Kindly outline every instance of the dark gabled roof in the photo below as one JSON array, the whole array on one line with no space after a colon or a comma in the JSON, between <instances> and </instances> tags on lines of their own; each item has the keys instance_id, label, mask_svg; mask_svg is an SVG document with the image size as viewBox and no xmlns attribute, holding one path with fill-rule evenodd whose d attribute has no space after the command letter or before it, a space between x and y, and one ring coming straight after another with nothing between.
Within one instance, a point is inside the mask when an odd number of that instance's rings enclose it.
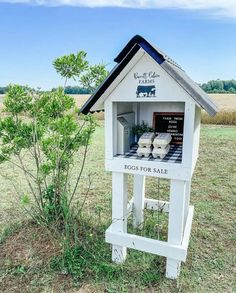
<instances>
[{"instance_id":1,"label":"dark gabled roof","mask_svg":"<svg viewBox=\"0 0 236 293\"><path fill-rule=\"evenodd\" d=\"M87 101L80 110L84 115L91 111L92 106L95 104L106 90L121 72L134 56L138 51L141 48L146 52L168 73L200 106L204 109L212 116L216 114L218 110L216 105L204 91L185 73L181 67L163 52L160 49L153 46L142 37L137 35L132 38L114 60L117 64L104 81Z\"/></svg>"},{"instance_id":2,"label":"dark gabled roof","mask_svg":"<svg viewBox=\"0 0 236 293\"><path fill-rule=\"evenodd\" d=\"M152 53L149 55L153 56L156 61L160 61L158 62L159 64L161 63L165 60L180 68L181 68L178 64L162 51L158 48L155 46L153 46L142 37L138 35L135 35L127 44L114 60L115 62L120 63L122 59L126 56L127 52L129 52L134 45L134 44L138 44L145 50L146 47L148 53ZM154 53L156 50L156 54Z\"/></svg>"},{"instance_id":3,"label":"dark gabled roof","mask_svg":"<svg viewBox=\"0 0 236 293\"><path fill-rule=\"evenodd\" d=\"M98 100L105 91L109 86L116 78L121 72L124 68L138 51L140 48L141 47L137 44L135 44L128 54L125 57L120 63L115 66L108 76L86 102L82 107L80 111L81 112L84 114L88 114L89 113L91 108Z\"/></svg>"}]
</instances>

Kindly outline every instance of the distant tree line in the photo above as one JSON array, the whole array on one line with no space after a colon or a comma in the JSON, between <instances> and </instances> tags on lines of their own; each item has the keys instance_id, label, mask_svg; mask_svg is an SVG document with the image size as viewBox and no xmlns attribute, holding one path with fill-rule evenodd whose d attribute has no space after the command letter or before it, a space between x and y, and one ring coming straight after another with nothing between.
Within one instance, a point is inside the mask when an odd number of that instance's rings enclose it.
<instances>
[{"instance_id":1,"label":"distant tree line","mask_svg":"<svg viewBox=\"0 0 236 293\"><path fill-rule=\"evenodd\" d=\"M65 93L68 94L91 94L93 90L85 88L77 86L66 86L65 89ZM4 87L0 87L0 94L6 94L7 90L8 90L8 86ZM52 88L52 91L56 91L57 90L56 88ZM39 91L43 92L42 90Z\"/></svg>"},{"instance_id":2,"label":"distant tree line","mask_svg":"<svg viewBox=\"0 0 236 293\"><path fill-rule=\"evenodd\" d=\"M75 95L80 94L91 94L92 92L92 90L85 88L77 86L66 86L64 91L66 95L67 94ZM52 91L56 91L57 90L56 88L52 88Z\"/></svg>"},{"instance_id":3,"label":"distant tree line","mask_svg":"<svg viewBox=\"0 0 236 293\"><path fill-rule=\"evenodd\" d=\"M236 93L236 80L232 79L233 80L224 80L216 79L218 80L213 80L209 81L206 83L200 84L201 87L205 92L210 93Z\"/></svg>"},{"instance_id":4,"label":"distant tree line","mask_svg":"<svg viewBox=\"0 0 236 293\"><path fill-rule=\"evenodd\" d=\"M92 92L92 90L85 88L77 86L66 86L65 91L66 94L91 94Z\"/></svg>"},{"instance_id":5,"label":"distant tree line","mask_svg":"<svg viewBox=\"0 0 236 293\"><path fill-rule=\"evenodd\" d=\"M206 82L208 83L199 84L200 86L205 92L210 93L235 93L236 95L236 80L232 79L233 80L224 80L216 79L218 80L213 80ZM68 94L91 94L94 90L90 88L81 87L77 86L66 86L65 89L65 93ZM0 87L0 94L4 94L7 92L8 88L7 86L3 87ZM54 89L53 87L52 91L56 91L55 87Z\"/></svg>"},{"instance_id":6,"label":"distant tree line","mask_svg":"<svg viewBox=\"0 0 236 293\"><path fill-rule=\"evenodd\" d=\"M8 87L0 87L0 94L5 94L7 91Z\"/></svg>"}]
</instances>

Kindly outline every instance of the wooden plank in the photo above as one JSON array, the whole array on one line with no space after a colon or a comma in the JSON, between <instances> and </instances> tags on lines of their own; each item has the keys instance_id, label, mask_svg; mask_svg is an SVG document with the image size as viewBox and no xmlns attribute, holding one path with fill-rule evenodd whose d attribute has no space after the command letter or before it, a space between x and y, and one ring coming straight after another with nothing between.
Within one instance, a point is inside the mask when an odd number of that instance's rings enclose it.
<instances>
[{"instance_id":1,"label":"wooden plank","mask_svg":"<svg viewBox=\"0 0 236 293\"><path fill-rule=\"evenodd\" d=\"M165 212L168 213L169 211L169 202L160 200L157 200L145 198L144 203L144 208L146 209L153 210L161 212Z\"/></svg>"},{"instance_id":2,"label":"wooden plank","mask_svg":"<svg viewBox=\"0 0 236 293\"><path fill-rule=\"evenodd\" d=\"M110 128L112 124L112 127L113 131L113 135L114 136L110 137L110 144L112 141L112 144L113 156L117 154L117 144L118 146L117 139L117 125L118 127L117 122L117 103L112 103L112 117L113 115L112 123L110 126Z\"/></svg>"},{"instance_id":3,"label":"wooden plank","mask_svg":"<svg viewBox=\"0 0 236 293\"><path fill-rule=\"evenodd\" d=\"M194 129L195 109L195 104L192 102L186 102L185 104L185 108L184 127L183 144L183 148L182 161L183 167L188 167L192 168L193 157L193 153Z\"/></svg>"},{"instance_id":4,"label":"wooden plank","mask_svg":"<svg viewBox=\"0 0 236 293\"><path fill-rule=\"evenodd\" d=\"M194 207L190 205L188 215L183 236L183 240L181 245L172 245L167 242L152 239L134 235L126 233L119 233L113 232L113 229L112 224L106 231L106 242L113 244L127 245L126 246L126 247L143 251L167 257L172 257L174 260L176 256L176 250L181 256L178 260L185 262L186 260L187 255L187 251L191 234L191 229L194 211ZM155 248L152 249L148 251L144 249L141 250L131 239L134 240L138 239L139 243L143 243L143 247L145 246L147 242L152 244ZM160 254L160 250L164 248L165 247L167 247L167 250L173 248L174 250L173 254L169 254L171 253L167 252ZM156 245L159 245L159 248L157 248L156 249ZM144 240L143 242L140 240ZM126 240L123 239L126 238ZM126 243L129 242L129 244Z\"/></svg>"},{"instance_id":5,"label":"wooden plank","mask_svg":"<svg viewBox=\"0 0 236 293\"><path fill-rule=\"evenodd\" d=\"M172 245L181 245L183 237L184 227L184 218L185 198L185 194L186 182L178 180L171 180L170 195L169 217L168 232L168 243ZM166 271L166 278L176 279L179 275L180 271L181 262L175 259L171 258L167 258Z\"/></svg>"},{"instance_id":6,"label":"wooden plank","mask_svg":"<svg viewBox=\"0 0 236 293\"><path fill-rule=\"evenodd\" d=\"M112 227L114 232L126 233L127 231L127 174L121 173L117 173L113 172L112 175ZM117 263L121 263L125 261L127 253L127 250L125 246L121 246L116 243L112 246L112 260Z\"/></svg>"},{"instance_id":7,"label":"wooden plank","mask_svg":"<svg viewBox=\"0 0 236 293\"><path fill-rule=\"evenodd\" d=\"M189 243L191 232L192 223L194 211L194 207L193 206L189 206L189 210L186 223L185 228L182 244L183 248L187 250L189 245Z\"/></svg>"},{"instance_id":8,"label":"wooden plank","mask_svg":"<svg viewBox=\"0 0 236 293\"><path fill-rule=\"evenodd\" d=\"M110 98L113 102L129 102L146 103L152 102L156 103L157 102L157 98L148 97L148 98L143 97L142 99L138 100L137 100L136 96L132 97L126 95L122 96L118 96L118 94L116 95L111 95ZM176 97L172 95L173 96L166 96L165 98L161 97L158 97L158 102L164 103L169 102L173 103L180 102L186 102L190 99L187 97L183 97L183 96L176 98Z\"/></svg>"},{"instance_id":9,"label":"wooden plank","mask_svg":"<svg viewBox=\"0 0 236 293\"><path fill-rule=\"evenodd\" d=\"M129 202L128 201L127 208L127 218L133 210L133 200L134 202L133 196Z\"/></svg>"},{"instance_id":10,"label":"wooden plank","mask_svg":"<svg viewBox=\"0 0 236 293\"><path fill-rule=\"evenodd\" d=\"M200 136L201 118L201 107L200 109L197 105L196 108L195 117L194 126L194 130L193 153L193 157L192 172L192 174L195 168L199 153L199 144Z\"/></svg>"},{"instance_id":11,"label":"wooden plank","mask_svg":"<svg viewBox=\"0 0 236 293\"><path fill-rule=\"evenodd\" d=\"M145 186L145 176L139 175L134 175L133 197L134 201L132 202L134 203L133 208L133 227L142 229L142 224L144 220L144 216L143 212L144 208Z\"/></svg>"},{"instance_id":12,"label":"wooden plank","mask_svg":"<svg viewBox=\"0 0 236 293\"><path fill-rule=\"evenodd\" d=\"M104 116L105 114L105 158L108 159L112 159L113 157L113 127L111 127L113 124L113 113L112 102L106 101L105 106L106 110Z\"/></svg>"},{"instance_id":13,"label":"wooden plank","mask_svg":"<svg viewBox=\"0 0 236 293\"><path fill-rule=\"evenodd\" d=\"M190 198L191 188L191 181L186 181L185 197L184 210L184 227L185 227L189 211Z\"/></svg>"},{"instance_id":14,"label":"wooden plank","mask_svg":"<svg viewBox=\"0 0 236 293\"><path fill-rule=\"evenodd\" d=\"M182 247L182 245L173 245L169 243L140 236L126 233L116 232L111 225L106 231L105 236L106 234L106 242L117 245L124 246L128 248L134 249L166 257L181 261L185 261L187 252L185 248Z\"/></svg>"},{"instance_id":15,"label":"wooden plank","mask_svg":"<svg viewBox=\"0 0 236 293\"><path fill-rule=\"evenodd\" d=\"M105 163L105 167L107 171L122 172L132 174L148 176L180 180L191 180L191 166L187 168L183 168L182 164L163 162L148 161L142 160L133 159L125 158L115 157L111 159L106 159Z\"/></svg>"}]
</instances>

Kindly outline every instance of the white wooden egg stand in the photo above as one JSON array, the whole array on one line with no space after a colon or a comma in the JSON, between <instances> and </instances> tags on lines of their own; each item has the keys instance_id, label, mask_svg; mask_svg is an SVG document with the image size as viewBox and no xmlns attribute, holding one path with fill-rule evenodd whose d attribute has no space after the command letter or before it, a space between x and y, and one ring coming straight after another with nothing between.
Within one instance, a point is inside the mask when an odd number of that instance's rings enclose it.
<instances>
[{"instance_id":1,"label":"white wooden egg stand","mask_svg":"<svg viewBox=\"0 0 236 293\"><path fill-rule=\"evenodd\" d=\"M106 231L106 241L112 244L112 260L117 263L123 263L126 258L127 248L130 248L163 256L167 258L166 277L174 279L178 277L181 263L186 261L194 208L189 205L190 199L191 180L198 156L200 128L201 106L213 117L217 112L217 107L205 93L171 59L158 49L153 47L143 38L136 34L129 42L115 59L116 65L107 78L83 106L81 112L85 114L96 111L105 110L105 169L112 172L112 223ZM180 163L140 160L130 157L123 157L117 156L118 135L117 130L117 116L129 112L135 112L135 124L139 124L143 120L152 126L155 112L184 113L182 161ZM127 233L127 218L132 213L134 227L139 227L143 221L144 209L161 210L169 214L168 223L168 242L143 237ZM170 179L170 193L169 202L166 202L145 198L145 180L146 176ZM127 184L128 174L133 174L133 197L128 203ZM147 86L147 93L143 92L143 84Z\"/></svg>"},{"instance_id":2,"label":"white wooden egg stand","mask_svg":"<svg viewBox=\"0 0 236 293\"><path fill-rule=\"evenodd\" d=\"M163 256L167 258L166 275L169 278L177 278L179 274L181 262L185 262L186 258L190 235L193 215L194 206L189 206L191 182L192 174L197 160L200 128L200 108L196 107L195 103L188 101L185 102L184 138L182 160L182 164L160 163L134 160L125 158L113 158L116 153L116 135L112 136L116 131L117 103L108 99L105 103L106 170L112 171L112 223L106 231L106 242L112 243L112 260L117 263L123 263L126 258L127 248L130 248ZM127 233L127 219L132 211L134 219L133 226L138 227L143 221L143 209L162 210L169 213L168 232L168 242L143 237ZM145 176L151 176L170 179L170 201L166 202L145 198ZM130 202L127 202L127 180L128 174L133 174L133 196ZM150 171L154 167L163 173L158 173ZM128 169L124 166L134 166L133 169Z\"/></svg>"}]
</instances>

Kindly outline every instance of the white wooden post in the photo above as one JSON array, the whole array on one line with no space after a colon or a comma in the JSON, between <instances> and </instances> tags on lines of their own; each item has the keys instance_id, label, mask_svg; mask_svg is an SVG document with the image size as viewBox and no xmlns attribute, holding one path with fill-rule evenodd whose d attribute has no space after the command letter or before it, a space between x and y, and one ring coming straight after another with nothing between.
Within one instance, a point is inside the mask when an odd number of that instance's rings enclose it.
<instances>
[{"instance_id":1,"label":"white wooden post","mask_svg":"<svg viewBox=\"0 0 236 293\"><path fill-rule=\"evenodd\" d=\"M183 142L183 146L182 163L184 167L192 167L193 159L193 149L194 125L195 109L195 105L193 102L189 101L185 103L185 108L184 125Z\"/></svg>"},{"instance_id":2,"label":"white wooden post","mask_svg":"<svg viewBox=\"0 0 236 293\"><path fill-rule=\"evenodd\" d=\"M134 175L133 195L133 227L136 228L142 228L142 224L144 220L144 211L143 213L144 207L145 187L145 176L139 175Z\"/></svg>"},{"instance_id":3,"label":"white wooden post","mask_svg":"<svg viewBox=\"0 0 236 293\"><path fill-rule=\"evenodd\" d=\"M185 199L185 195L186 181L176 180L171 180L170 193L169 217L168 232L168 243L172 245L179 245L182 243L184 227L184 221ZM180 271L181 261L175 260L167 257L166 270L166 278L176 279L178 276Z\"/></svg>"},{"instance_id":4,"label":"white wooden post","mask_svg":"<svg viewBox=\"0 0 236 293\"><path fill-rule=\"evenodd\" d=\"M113 159L113 157L117 152L117 103L114 102L114 103L109 100L105 102L105 109L106 107L105 116L105 153L106 159Z\"/></svg>"},{"instance_id":5,"label":"white wooden post","mask_svg":"<svg viewBox=\"0 0 236 293\"><path fill-rule=\"evenodd\" d=\"M191 181L186 181L185 196L185 200L184 215L184 229L185 227L189 211L190 198L191 186Z\"/></svg>"},{"instance_id":6,"label":"white wooden post","mask_svg":"<svg viewBox=\"0 0 236 293\"><path fill-rule=\"evenodd\" d=\"M127 231L127 174L123 173L112 172L112 221L113 225L112 226L112 230L115 232L119 232L126 233ZM125 261L127 252L127 248L125 247L120 246L116 245L112 245L112 261L113 261L117 263L122 263Z\"/></svg>"}]
</instances>

